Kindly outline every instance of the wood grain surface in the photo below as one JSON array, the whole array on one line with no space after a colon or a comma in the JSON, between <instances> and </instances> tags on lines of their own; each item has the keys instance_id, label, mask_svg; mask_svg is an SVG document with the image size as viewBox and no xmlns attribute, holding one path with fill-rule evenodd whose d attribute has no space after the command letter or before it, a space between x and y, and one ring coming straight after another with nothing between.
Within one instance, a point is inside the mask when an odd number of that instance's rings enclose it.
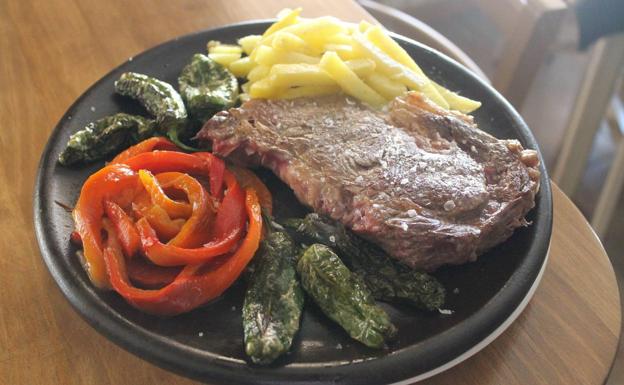
<instances>
[{"instance_id":1,"label":"wood grain surface","mask_svg":"<svg viewBox=\"0 0 624 385\"><path fill-rule=\"evenodd\" d=\"M371 17L351 0L319 1L292 1L270 0L249 2L240 0L214 1L135 1L9 0L0 2L0 172L0 289L0 384L189 384L193 382L155 367L115 346L88 326L72 309L55 285L40 258L33 231L32 194L37 164L49 133L71 103L89 86L114 67L145 49L180 35L237 21L272 17L281 7L302 5L306 16L330 14L353 21ZM578 210L554 185L554 229L549 263L542 282L534 298L520 317L502 336L480 353L456 367L423 383L429 384L602 384L613 360L620 329L620 305L616 282L610 263L600 243Z\"/></svg>"}]
</instances>

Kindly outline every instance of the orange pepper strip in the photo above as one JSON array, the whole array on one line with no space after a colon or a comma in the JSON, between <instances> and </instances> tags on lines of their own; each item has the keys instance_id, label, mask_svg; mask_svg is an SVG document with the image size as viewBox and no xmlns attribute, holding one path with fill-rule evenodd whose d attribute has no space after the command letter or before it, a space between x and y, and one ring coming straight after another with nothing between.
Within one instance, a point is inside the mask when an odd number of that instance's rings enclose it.
<instances>
[{"instance_id":1,"label":"orange pepper strip","mask_svg":"<svg viewBox=\"0 0 624 385\"><path fill-rule=\"evenodd\" d=\"M102 218L104 214L104 200L111 200L122 206L127 206L142 188L137 175L134 171L124 164L114 164L105 167L90 176L82 187L80 196L73 211L73 216L76 230L79 234L83 244L83 251L85 259L85 269L94 285L100 288L110 287L102 255L103 246L101 233L102 229Z\"/></svg>"},{"instance_id":2,"label":"orange pepper strip","mask_svg":"<svg viewBox=\"0 0 624 385\"><path fill-rule=\"evenodd\" d=\"M152 204L147 192L145 195L139 195L132 204L133 209L137 217L144 217L156 232L159 238L167 241L175 237L180 231L185 222L185 219L178 219L172 220L166 211L159 206Z\"/></svg>"},{"instance_id":3,"label":"orange pepper strip","mask_svg":"<svg viewBox=\"0 0 624 385\"><path fill-rule=\"evenodd\" d=\"M172 266L188 264L196 264L209 261L229 251L238 241L242 235L245 221L244 194L233 175L226 172L226 181L228 188L224 198L217 211L217 217L213 229L213 240L197 248L180 247L171 241L167 244L163 244L157 237L156 233L147 220L141 219L137 222L137 228L141 237L143 251L147 258L159 266Z\"/></svg>"},{"instance_id":4,"label":"orange pepper strip","mask_svg":"<svg viewBox=\"0 0 624 385\"><path fill-rule=\"evenodd\" d=\"M132 206L136 217L144 217L155 230L159 238L168 241L173 238L179 233L186 221L185 219L171 219L170 214L157 204L154 204L149 194L145 190L133 201ZM155 178L161 189L171 187L171 182L176 180L180 176L185 175L181 173L170 172L158 174ZM201 240L205 240L204 236Z\"/></svg>"},{"instance_id":5,"label":"orange pepper strip","mask_svg":"<svg viewBox=\"0 0 624 385\"><path fill-rule=\"evenodd\" d=\"M143 185L149 194L154 205L157 205L163 208L168 213L171 218L188 218L192 212L192 208L190 204L174 200L168 197L163 190L161 186L151 172L142 169L137 172ZM180 173L179 176L185 175Z\"/></svg>"},{"instance_id":6,"label":"orange pepper strip","mask_svg":"<svg viewBox=\"0 0 624 385\"><path fill-rule=\"evenodd\" d=\"M187 312L220 296L240 275L258 249L262 227L261 211L257 196L253 190L247 189L245 199L245 204L249 222L246 236L238 249L231 256L225 256L217 264L203 265L192 265L185 267L172 283L158 290L145 290L134 287L129 281L125 263L118 240L116 236L109 236L104 251L104 258L111 283L116 291L128 302L135 307L147 313L162 315L174 315ZM105 223L106 230L110 232L116 231L109 223Z\"/></svg>"},{"instance_id":7,"label":"orange pepper strip","mask_svg":"<svg viewBox=\"0 0 624 385\"><path fill-rule=\"evenodd\" d=\"M122 163L126 160L135 156L141 153L150 152L156 150L156 149L160 150L181 151L174 143L163 137L152 137L141 142L135 145L130 147L117 155L110 163Z\"/></svg>"},{"instance_id":8,"label":"orange pepper strip","mask_svg":"<svg viewBox=\"0 0 624 385\"><path fill-rule=\"evenodd\" d=\"M119 205L109 200L105 200L104 205L106 214L113 224L119 237L125 256L130 257L134 256L139 249L141 244L141 240L133 221L123 209Z\"/></svg>"},{"instance_id":9,"label":"orange pepper strip","mask_svg":"<svg viewBox=\"0 0 624 385\"><path fill-rule=\"evenodd\" d=\"M212 222L214 210L213 211L212 201L203 186L194 178L186 174L173 172L171 173L162 173L158 175L158 180L170 186L184 191L185 192L192 207L192 211L191 215L186 221L176 236L169 241L168 245L190 248L201 246L207 239L209 226Z\"/></svg>"},{"instance_id":10,"label":"orange pepper strip","mask_svg":"<svg viewBox=\"0 0 624 385\"><path fill-rule=\"evenodd\" d=\"M229 170L234 173L241 187L246 188L253 188L257 193L262 209L266 211L270 215L272 215L273 202L271 193L267 187L254 172L248 169L235 166L228 166Z\"/></svg>"}]
</instances>

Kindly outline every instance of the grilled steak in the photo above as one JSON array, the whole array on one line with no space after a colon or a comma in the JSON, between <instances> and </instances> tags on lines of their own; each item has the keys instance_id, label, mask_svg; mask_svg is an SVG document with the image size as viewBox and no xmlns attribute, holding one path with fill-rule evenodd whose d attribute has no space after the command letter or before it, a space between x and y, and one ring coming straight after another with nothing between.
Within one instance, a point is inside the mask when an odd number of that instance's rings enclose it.
<instances>
[{"instance_id":1,"label":"grilled steak","mask_svg":"<svg viewBox=\"0 0 624 385\"><path fill-rule=\"evenodd\" d=\"M442 110L415 92L393 101L386 112L372 110L350 98L341 95L291 100L252 100L235 109L218 113L199 132L198 139L212 142L214 152L246 164L262 165L272 170L293 189L298 199L318 212L341 222L361 236L379 245L393 257L414 268L432 270L444 264L458 264L474 260L478 255L508 238L516 228L526 224L524 216L534 205L534 198L539 186L538 156L534 150L524 150L517 140L500 140L478 129L470 116Z\"/></svg>"}]
</instances>

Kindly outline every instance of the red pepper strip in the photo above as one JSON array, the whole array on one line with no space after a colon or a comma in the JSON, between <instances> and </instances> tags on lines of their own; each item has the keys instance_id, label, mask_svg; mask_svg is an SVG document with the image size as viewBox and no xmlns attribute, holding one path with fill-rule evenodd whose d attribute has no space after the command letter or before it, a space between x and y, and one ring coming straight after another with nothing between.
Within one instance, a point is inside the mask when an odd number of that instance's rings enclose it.
<instances>
[{"instance_id":1,"label":"red pepper strip","mask_svg":"<svg viewBox=\"0 0 624 385\"><path fill-rule=\"evenodd\" d=\"M84 184L73 212L73 216L76 230L80 235L83 245L83 251L85 258L85 269L94 285L100 288L107 288L109 284L102 255L103 244L102 239L102 218L104 214L104 200L112 200L122 206L127 206L138 192L142 190L137 174L127 166L123 164L114 164L105 167L90 176Z\"/></svg>"},{"instance_id":2,"label":"red pepper strip","mask_svg":"<svg viewBox=\"0 0 624 385\"><path fill-rule=\"evenodd\" d=\"M233 172L242 188L253 188L257 193L262 209L266 211L270 215L272 215L273 202L272 199L272 194L266 186L254 172L248 169L235 166L228 166L228 169Z\"/></svg>"},{"instance_id":3,"label":"red pepper strip","mask_svg":"<svg viewBox=\"0 0 624 385\"><path fill-rule=\"evenodd\" d=\"M145 259L140 257L141 258L134 258L127 261L127 270L130 281L134 284L142 288L151 289L159 289L173 282L183 268L179 267L161 267L151 263Z\"/></svg>"},{"instance_id":4,"label":"red pepper strip","mask_svg":"<svg viewBox=\"0 0 624 385\"><path fill-rule=\"evenodd\" d=\"M225 165L224 161L210 153L204 152L200 152L192 154L198 157L208 160L210 163L210 173L209 177L210 185L210 191L212 196L218 199L221 199L223 191L223 185L224 177Z\"/></svg>"},{"instance_id":5,"label":"red pepper strip","mask_svg":"<svg viewBox=\"0 0 624 385\"><path fill-rule=\"evenodd\" d=\"M119 237L125 256L130 257L134 256L139 249L141 244L140 236L139 235L132 220L120 206L109 200L105 200L104 205L106 214L114 226Z\"/></svg>"},{"instance_id":6,"label":"red pepper strip","mask_svg":"<svg viewBox=\"0 0 624 385\"><path fill-rule=\"evenodd\" d=\"M166 172L183 172L191 174L198 174L202 175L210 173L210 163L206 158L187 153L168 151L156 151L143 153L137 155L124 161L124 163L134 170L146 169L155 174Z\"/></svg>"},{"instance_id":7,"label":"red pepper strip","mask_svg":"<svg viewBox=\"0 0 624 385\"><path fill-rule=\"evenodd\" d=\"M185 270L193 272L204 270L205 266L200 269L195 265L185 267L172 283L158 290L145 290L134 287L129 281L124 260L117 237L109 235L104 252L104 258L111 283L116 291L126 299L133 306L147 313L162 315L174 315L187 312L210 301L221 295L236 280L252 258L259 245L262 226L261 211L256 194L250 188L246 193L245 201L247 214L249 221L247 234L239 248L230 256L224 257L220 264L210 265L210 269L197 274L185 273ZM106 224L108 231L115 231L110 224Z\"/></svg>"},{"instance_id":8,"label":"red pepper strip","mask_svg":"<svg viewBox=\"0 0 624 385\"><path fill-rule=\"evenodd\" d=\"M123 163L124 161L141 153L150 152L158 149L158 150L181 151L174 143L167 139L163 137L152 137L141 142L135 145L130 147L117 155L110 163Z\"/></svg>"},{"instance_id":9,"label":"red pepper strip","mask_svg":"<svg viewBox=\"0 0 624 385\"><path fill-rule=\"evenodd\" d=\"M163 190L161 186L153 175L147 170L139 170L138 172L141 182L149 194L154 205L157 205L165 209L171 218L188 218L192 212L192 208L190 204L174 200L168 197ZM185 174L177 173L180 176Z\"/></svg>"},{"instance_id":10,"label":"red pepper strip","mask_svg":"<svg viewBox=\"0 0 624 385\"><path fill-rule=\"evenodd\" d=\"M214 227L213 240L198 248L189 248L181 247L170 242L166 244L161 243L148 222L142 219L137 222L137 228L141 237L143 251L147 258L159 266L172 266L188 264L197 264L209 261L220 255L227 253L238 241L242 235L245 222L244 193L232 175L228 171L225 175L228 188L224 198L219 207Z\"/></svg>"},{"instance_id":11,"label":"red pepper strip","mask_svg":"<svg viewBox=\"0 0 624 385\"><path fill-rule=\"evenodd\" d=\"M217 240L225 238L234 232L238 234L242 233L245 223L244 196L243 191L235 177L229 170L224 170L224 179L227 187L227 191L218 208L215 223L211 231L211 239L214 243Z\"/></svg>"}]
</instances>

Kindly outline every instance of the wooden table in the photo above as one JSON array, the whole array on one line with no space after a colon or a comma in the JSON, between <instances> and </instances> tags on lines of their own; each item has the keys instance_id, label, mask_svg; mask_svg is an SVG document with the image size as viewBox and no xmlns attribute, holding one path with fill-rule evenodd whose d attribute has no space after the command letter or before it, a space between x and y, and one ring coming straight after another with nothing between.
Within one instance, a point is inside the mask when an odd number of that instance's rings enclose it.
<instances>
[{"instance_id":1,"label":"wooden table","mask_svg":"<svg viewBox=\"0 0 624 385\"><path fill-rule=\"evenodd\" d=\"M307 16L330 14L353 21L371 17L350 0L292 2L277 0L250 2L239 0L215 1L70 1L0 1L0 155L0 179L4 185L0 190L0 286L0 384L188 384L192 382L151 365L117 347L89 327L72 309L56 287L40 258L33 231L32 214L32 194L37 163L50 131L67 108L88 86L126 59L158 43L186 33L247 19L272 17L280 8L302 4ZM480 384L601 384L607 375L615 353L620 329L620 305L614 273L602 246L578 210L554 185L554 227L549 264L534 298L519 318L502 336L480 353L456 367L425 382L430 384Z\"/></svg>"}]
</instances>

